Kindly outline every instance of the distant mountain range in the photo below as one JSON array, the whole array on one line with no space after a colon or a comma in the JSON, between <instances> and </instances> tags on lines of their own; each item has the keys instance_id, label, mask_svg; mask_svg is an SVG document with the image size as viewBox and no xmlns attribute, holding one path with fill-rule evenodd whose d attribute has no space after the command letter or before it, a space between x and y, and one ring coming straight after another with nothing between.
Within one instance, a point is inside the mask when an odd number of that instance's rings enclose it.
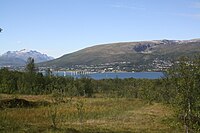
<instances>
[{"instance_id":1,"label":"distant mountain range","mask_svg":"<svg viewBox=\"0 0 200 133\"><path fill-rule=\"evenodd\" d=\"M200 39L184 40L169 40L164 39L164 40L143 41L137 42L123 42L107 44L98 45L90 47L68 54L62 56L62 57L55 59L54 58L36 51L23 49L19 51L9 51L0 56L0 66L21 66L25 65L28 57L34 58L36 63L40 66L51 67L70 67L76 65L96 65L108 63L125 62L130 62L131 64L142 65L150 63L155 59L160 60L175 60L181 56L192 56L196 54L200 54Z\"/></svg>"},{"instance_id":2,"label":"distant mountain range","mask_svg":"<svg viewBox=\"0 0 200 133\"><path fill-rule=\"evenodd\" d=\"M41 63L39 63L39 65L44 66L65 67L77 65L91 65L108 63L119 62L130 62L134 64L142 64L146 63L151 62L155 59L168 60L173 60L178 58L183 55L192 56L192 55L200 53L200 39L193 39L191 40L155 40L151 41L129 42L123 42L108 44L98 45L80 50L76 52L64 55L62 57L49 61Z\"/></svg>"},{"instance_id":3,"label":"distant mountain range","mask_svg":"<svg viewBox=\"0 0 200 133\"><path fill-rule=\"evenodd\" d=\"M31 50L21 49L23 50L17 51L9 51L7 52L2 55L0 55L0 66L21 66L25 65L28 58L31 57L35 59L35 63L38 63L51 60L55 58L48 56L45 54L43 54L39 52Z\"/></svg>"}]
</instances>

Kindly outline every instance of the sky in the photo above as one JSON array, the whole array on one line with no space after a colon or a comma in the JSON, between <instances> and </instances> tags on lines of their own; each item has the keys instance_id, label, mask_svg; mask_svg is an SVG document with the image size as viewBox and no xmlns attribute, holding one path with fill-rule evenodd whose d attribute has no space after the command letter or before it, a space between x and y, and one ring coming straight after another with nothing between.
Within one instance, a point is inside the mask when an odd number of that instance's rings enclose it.
<instances>
[{"instance_id":1,"label":"sky","mask_svg":"<svg viewBox=\"0 0 200 133\"><path fill-rule=\"evenodd\" d=\"M119 42L155 40L165 39L180 40L184 40L196 38L200 38L200 0L0 0L0 26L3 30L0 34L0 54L10 51L25 49L35 50L47 54L56 58L68 53L69 53L91 46L101 44Z\"/></svg>"}]
</instances>

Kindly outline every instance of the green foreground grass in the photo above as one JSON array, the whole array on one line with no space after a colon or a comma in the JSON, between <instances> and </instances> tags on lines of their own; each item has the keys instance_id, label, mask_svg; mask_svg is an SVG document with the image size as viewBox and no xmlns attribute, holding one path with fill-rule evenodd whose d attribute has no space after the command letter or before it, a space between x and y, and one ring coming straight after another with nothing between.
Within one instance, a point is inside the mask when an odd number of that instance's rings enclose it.
<instances>
[{"instance_id":1,"label":"green foreground grass","mask_svg":"<svg viewBox=\"0 0 200 133\"><path fill-rule=\"evenodd\" d=\"M175 114L175 110L171 107L164 105L160 103L152 103L151 105L144 101L137 99L113 98L65 98L59 102L55 102L51 96L47 96L19 95L18 98L22 98L31 101L35 102L40 101L47 101L52 104L45 106L34 107L28 108L8 108L0 109L0 132L25 132L29 133L34 132L42 132L46 133L50 132L67 133L133 133L176 133L182 133L181 125L178 123ZM1 94L0 97L2 99L8 99L13 97L13 95L5 95ZM54 126L52 122L53 118L56 121Z\"/></svg>"}]
</instances>

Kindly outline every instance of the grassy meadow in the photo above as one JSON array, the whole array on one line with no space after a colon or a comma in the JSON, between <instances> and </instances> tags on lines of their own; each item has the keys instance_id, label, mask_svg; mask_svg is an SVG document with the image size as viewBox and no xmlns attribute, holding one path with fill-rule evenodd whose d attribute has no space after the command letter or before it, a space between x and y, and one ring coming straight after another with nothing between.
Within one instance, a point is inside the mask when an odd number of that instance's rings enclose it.
<instances>
[{"instance_id":1,"label":"grassy meadow","mask_svg":"<svg viewBox=\"0 0 200 133\"><path fill-rule=\"evenodd\" d=\"M152 133L181 133L183 132L181 124L178 121L176 116L175 109L167 105L159 103L154 103L150 104L145 101L137 99L121 98L92 98L76 97L72 98L66 97L55 97L51 95L14 95L0 94L1 101L7 99L14 99L12 98L24 99L30 102L35 103L41 103L36 106L24 107L18 107L12 108L4 107L0 108L0 132L19 132L19 133L23 132L27 133L42 132L47 133L51 132L66 133ZM47 104L41 104L43 103L49 103Z\"/></svg>"}]
</instances>

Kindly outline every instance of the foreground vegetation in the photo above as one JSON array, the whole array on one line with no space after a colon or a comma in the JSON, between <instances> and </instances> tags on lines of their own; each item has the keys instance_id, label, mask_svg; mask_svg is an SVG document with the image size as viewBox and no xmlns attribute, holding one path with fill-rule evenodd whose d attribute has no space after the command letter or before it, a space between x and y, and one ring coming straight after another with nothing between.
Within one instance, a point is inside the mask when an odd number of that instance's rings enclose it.
<instances>
[{"instance_id":1,"label":"foreground vegetation","mask_svg":"<svg viewBox=\"0 0 200 133\"><path fill-rule=\"evenodd\" d=\"M49 68L44 76L40 73L38 73L34 63L34 59L29 58L26 68L26 72L9 71L9 70L5 68L0 70L0 93L12 94L15 98L9 100L5 98L8 95L1 95L2 99L0 102L1 126L1 130L4 131L8 130L13 131L17 130L21 131L34 132L51 132L64 132L67 130L71 130L66 132L151 132L181 132L180 124L186 132L200 132L200 88L200 58L198 57L191 59L184 57L167 72L165 77L161 79L150 80L148 79L117 79L119 78L113 79L93 80L88 77L84 77L80 79L75 79L71 77L59 77L51 75ZM20 94L20 100L14 96ZM25 94L31 95L28 97L24 97ZM27 118L24 114L28 116Z\"/></svg>"},{"instance_id":2,"label":"foreground vegetation","mask_svg":"<svg viewBox=\"0 0 200 133\"><path fill-rule=\"evenodd\" d=\"M160 103L155 103L149 104L142 100L137 99L117 98L63 98L59 100L54 96L40 95L35 96L31 95L0 95L2 99L13 99L11 98L26 99L27 101L38 102L45 101L51 103L47 105L42 105L38 107L31 107L7 108L0 111L0 132L49 132L90 133L98 133L102 132L109 133L115 133L128 132L126 133L137 132L139 133L144 132L155 132L164 133L169 132L180 133L184 131L181 128L181 124L177 120L175 116L175 111L172 107L164 105Z\"/></svg>"}]
</instances>

